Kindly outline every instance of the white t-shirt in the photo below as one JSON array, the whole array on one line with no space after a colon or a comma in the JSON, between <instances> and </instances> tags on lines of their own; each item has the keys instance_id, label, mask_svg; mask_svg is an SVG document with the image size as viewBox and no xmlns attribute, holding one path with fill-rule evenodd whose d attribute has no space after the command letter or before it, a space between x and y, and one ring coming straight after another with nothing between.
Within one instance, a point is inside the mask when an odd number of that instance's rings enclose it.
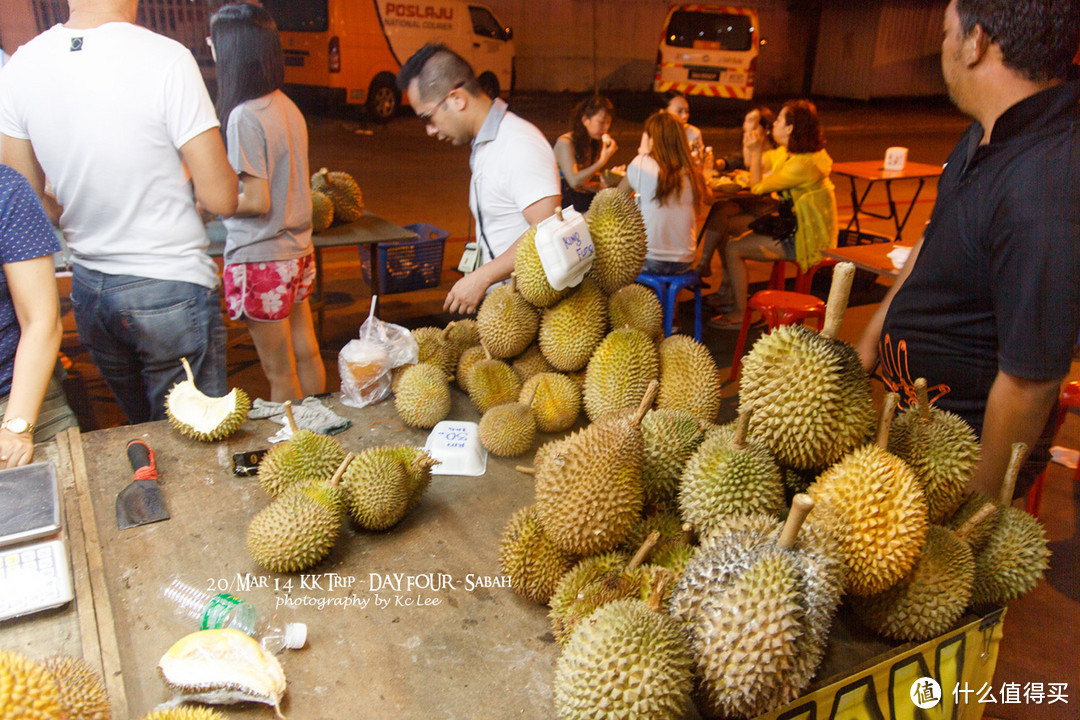
<instances>
[{"instance_id":1,"label":"white t-shirt","mask_svg":"<svg viewBox=\"0 0 1080 720\"><path fill-rule=\"evenodd\" d=\"M216 267L207 254L208 236L195 207L190 174L177 151L186 142L219 124L192 53L177 42L130 23L115 22L79 31L56 25L18 49L0 74L0 133L32 142L34 151L64 210L59 222L76 263L98 272L191 282L213 289L218 284Z\"/></svg>"},{"instance_id":2,"label":"white t-shirt","mask_svg":"<svg viewBox=\"0 0 1080 720\"><path fill-rule=\"evenodd\" d=\"M561 195L558 170L554 154L545 137L535 126L507 110L506 102L496 99L473 144L470 165L472 172L469 203L476 222L476 238L480 245L482 260L486 262L493 259L481 239L481 227L493 254L497 257L510 247L530 226L522 214L526 208L545 197Z\"/></svg>"},{"instance_id":3,"label":"white t-shirt","mask_svg":"<svg viewBox=\"0 0 1080 720\"><path fill-rule=\"evenodd\" d=\"M647 250L646 259L670 262L693 262L696 245L695 226L696 222L692 183L683 175L681 191L677 197L669 197L666 205L660 205L655 198L659 171L658 163L650 155L638 155L628 166L626 177L637 195L647 234Z\"/></svg>"}]
</instances>

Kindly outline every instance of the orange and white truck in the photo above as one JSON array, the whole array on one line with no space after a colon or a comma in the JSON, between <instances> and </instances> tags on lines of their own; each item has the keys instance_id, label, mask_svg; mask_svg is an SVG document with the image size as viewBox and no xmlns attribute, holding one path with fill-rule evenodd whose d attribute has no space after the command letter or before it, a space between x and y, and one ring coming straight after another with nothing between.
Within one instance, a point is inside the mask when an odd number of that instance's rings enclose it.
<instances>
[{"instance_id":1,"label":"orange and white truck","mask_svg":"<svg viewBox=\"0 0 1080 720\"><path fill-rule=\"evenodd\" d=\"M666 17L657 56L653 88L657 93L674 89L689 95L724 98L751 99L753 95L756 63L761 43L757 12L752 9L734 6L679 4L671 7Z\"/></svg>"}]
</instances>

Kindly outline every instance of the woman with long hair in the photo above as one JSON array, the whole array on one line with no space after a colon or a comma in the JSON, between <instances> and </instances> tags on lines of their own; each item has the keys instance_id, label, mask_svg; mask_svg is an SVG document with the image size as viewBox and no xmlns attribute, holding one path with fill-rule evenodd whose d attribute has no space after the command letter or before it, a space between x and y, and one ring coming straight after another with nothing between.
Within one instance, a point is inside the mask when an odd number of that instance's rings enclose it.
<instances>
[{"instance_id":1,"label":"woman with long hair","mask_svg":"<svg viewBox=\"0 0 1080 720\"><path fill-rule=\"evenodd\" d=\"M739 238L729 241L725 250L725 262L734 298L734 311L709 321L710 325L719 329L739 329L748 299L745 260L771 261L776 260L796 260L804 271L822 260L821 250L836 246L837 232L835 189L829 177L833 161L826 151L824 133L814 105L809 100L794 100L786 103L776 118L772 134L777 144L776 149L766 150L764 132L759 130L744 137L752 193L761 196L777 192L780 197L780 212L795 216L793 223L774 222L760 224L764 231L751 230ZM767 235L765 225L772 225Z\"/></svg>"},{"instance_id":2,"label":"woman with long hair","mask_svg":"<svg viewBox=\"0 0 1080 720\"><path fill-rule=\"evenodd\" d=\"M571 130L558 138L554 145L554 153L561 173L562 207L571 205L581 213L587 210L597 189L604 186L603 181L596 177L617 150L617 144L607 133L613 117L613 105L606 97L596 94L582 100L575 108L571 116Z\"/></svg>"},{"instance_id":3,"label":"woman with long hair","mask_svg":"<svg viewBox=\"0 0 1080 720\"><path fill-rule=\"evenodd\" d=\"M223 128L229 160L241 179L237 215L224 221L227 233L223 282L228 314L234 319L243 318L253 340L275 402L304 397L325 390L325 372L315 335L308 301L316 273L313 253L306 122L297 107L281 90L284 80L284 60L276 25L267 10L247 3L223 6L211 19L211 45L217 66L218 97L216 107Z\"/></svg>"},{"instance_id":4,"label":"woman with long hair","mask_svg":"<svg viewBox=\"0 0 1080 720\"><path fill-rule=\"evenodd\" d=\"M647 118L637 157L630 163L619 189L636 192L646 229L647 251L643 272L670 275L686 272L692 265L696 247L695 223L697 213L711 198L699 165L692 160L683 125L667 111L659 111Z\"/></svg>"}]
</instances>

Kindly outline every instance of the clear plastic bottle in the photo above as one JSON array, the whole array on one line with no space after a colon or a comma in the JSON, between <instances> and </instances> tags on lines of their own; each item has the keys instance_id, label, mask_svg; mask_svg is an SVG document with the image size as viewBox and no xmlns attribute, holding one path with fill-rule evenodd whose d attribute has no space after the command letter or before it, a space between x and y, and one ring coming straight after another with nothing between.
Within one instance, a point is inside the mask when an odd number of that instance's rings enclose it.
<instances>
[{"instance_id":1,"label":"clear plastic bottle","mask_svg":"<svg viewBox=\"0 0 1080 720\"><path fill-rule=\"evenodd\" d=\"M714 176L716 171L716 165L715 158L712 146L706 146L704 152L703 165L702 163L704 177L708 180Z\"/></svg>"},{"instance_id":2,"label":"clear plastic bottle","mask_svg":"<svg viewBox=\"0 0 1080 720\"><path fill-rule=\"evenodd\" d=\"M226 628L236 629L250 636L261 638L260 643L264 650L276 654L286 649L299 649L305 644L307 629L305 623L284 623L274 616L265 622L261 622L254 604L225 593L210 594L190 584L177 575L173 575L163 584L162 595L171 602L178 617L195 622L200 630Z\"/></svg>"}]
</instances>

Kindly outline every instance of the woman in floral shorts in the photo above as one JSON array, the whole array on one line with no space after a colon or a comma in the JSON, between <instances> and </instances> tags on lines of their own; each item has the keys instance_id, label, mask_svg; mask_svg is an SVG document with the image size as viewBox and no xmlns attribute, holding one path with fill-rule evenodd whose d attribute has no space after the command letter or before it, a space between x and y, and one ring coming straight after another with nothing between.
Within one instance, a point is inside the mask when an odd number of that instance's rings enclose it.
<instances>
[{"instance_id":1,"label":"woman in floral shorts","mask_svg":"<svg viewBox=\"0 0 1080 720\"><path fill-rule=\"evenodd\" d=\"M228 315L234 319L243 318L252 337L264 371L270 383L272 401L295 399L325 391L325 370L314 331L308 299L316 273L312 250L307 125L297 106L280 90L284 80L284 63L276 26L264 8L249 4L223 6L211 19L211 45L217 65L217 113L223 123L229 161L239 175L241 187L237 215L225 220L227 235L223 279Z\"/></svg>"}]
</instances>

